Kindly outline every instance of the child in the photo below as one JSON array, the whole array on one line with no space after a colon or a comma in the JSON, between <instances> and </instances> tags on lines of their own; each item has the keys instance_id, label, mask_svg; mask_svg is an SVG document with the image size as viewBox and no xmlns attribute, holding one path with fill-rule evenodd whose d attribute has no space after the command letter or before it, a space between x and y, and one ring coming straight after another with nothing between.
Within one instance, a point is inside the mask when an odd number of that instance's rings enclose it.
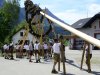
<instances>
[{"instance_id":1,"label":"child","mask_svg":"<svg viewBox=\"0 0 100 75\"><path fill-rule=\"evenodd\" d=\"M59 44L57 39L54 39L54 43L55 42L53 46L54 59L54 63L52 71L52 73L58 73L55 69L55 67L58 61L59 63L60 59L60 48L61 44L60 42Z\"/></svg>"}]
</instances>

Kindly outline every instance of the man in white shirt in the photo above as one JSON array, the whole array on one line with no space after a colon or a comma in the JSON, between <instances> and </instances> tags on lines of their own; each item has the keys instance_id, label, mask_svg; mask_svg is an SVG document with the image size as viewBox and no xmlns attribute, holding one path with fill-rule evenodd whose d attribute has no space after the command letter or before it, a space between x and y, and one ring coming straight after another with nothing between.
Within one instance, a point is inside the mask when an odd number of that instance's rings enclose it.
<instances>
[{"instance_id":1,"label":"man in white shirt","mask_svg":"<svg viewBox=\"0 0 100 75\"><path fill-rule=\"evenodd\" d=\"M58 73L55 69L55 67L58 61L59 63L60 59L60 49L61 43L58 42L58 39L54 39L54 43L55 42L53 46L54 59L54 63L52 71L52 73Z\"/></svg>"},{"instance_id":2,"label":"man in white shirt","mask_svg":"<svg viewBox=\"0 0 100 75\"><path fill-rule=\"evenodd\" d=\"M5 44L3 47L5 54L5 59L9 59L9 54L8 56L9 50L9 45Z\"/></svg>"},{"instance_id":3,"label":"man in white shirt","mask_svg":"<svg viewBox=\"0 0 100 75\"><path fill-rule=\"evenodd\" d=\"M46 42L43 44L44 52L44 59L48 60L47 59L48 49L48 46Z\"/></svg>"},{"instance_id":4,"label":"man in white shirt","mask_svg":"<svg viewBox=\"0 0 100 75\"><path fill-rule=\"evenodd\" d=\"M34 45L34 49L36 62L37 64L39 60L40 62L39 55L39 43L36 41Z\"/></svg>"},{"instance_id":5,"label":"man in white shirt","mask_svg":"<svg viewBox=\"0 0 100 75\"><path fill-rule=\"evenodd\" d=\"M11 42L9 46L10 58L12 60L14 60L13 55L13 48L14 50L13 42Z\"/></svg>"},{"instance_id":6,"label":"man in white shirt","mask_svg":"<svg viewBox=\"0 0 100 75\"><path fill-rule=\"evenodd\" d=\"M19 58L20 56L20 50L21 46L20 43L18 44L16 44L16 58Z\"/></svg>"},{"instance_id":7,"label":"man in white shirt","mask_svg":"<svg viewBox=\"0 0 100 75\"><path fill-rule=\"evenodd\" d=\"M29 59L29 44L27 42L24 46L24 48L26 51L27 55L27 59Z\"/></svg>"}]
</instances>

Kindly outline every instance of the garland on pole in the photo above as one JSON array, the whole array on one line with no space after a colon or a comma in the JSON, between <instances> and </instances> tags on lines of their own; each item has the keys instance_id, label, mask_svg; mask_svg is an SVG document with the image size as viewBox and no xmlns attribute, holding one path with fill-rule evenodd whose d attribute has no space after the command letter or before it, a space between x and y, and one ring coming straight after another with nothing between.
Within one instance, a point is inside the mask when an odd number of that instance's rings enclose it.
<instances>
[{"instance_id":1,"label":"garland on pole","mask_svg":"<svg viewBox=\"0 0 100 75\"><path fill-rule=\"evenodd\" d=\"M36 32L32 29L32 25L36 25L40 23L35 21L36 22L32 22L32 19L35 19L35 17L40 15L40 11L42 11L42 10L38 5L34 4L33 3L31 0L26 0L24 4L25 6L26 15L25 13L26 17L26 20L29 25L29 30L30 28L29 32L33 34L34 36L39 37L42 35L40 34L34 33ZM43 34L42 33L43 38L44 36L49 34L52 29L52 25L51 27L52 22L48 19L47 20L50 25L48 30ZM40 21L41 24L44 20L44 17L45 16L41 15L41 18L38 18Z\"/></svg>"}]
</instances>

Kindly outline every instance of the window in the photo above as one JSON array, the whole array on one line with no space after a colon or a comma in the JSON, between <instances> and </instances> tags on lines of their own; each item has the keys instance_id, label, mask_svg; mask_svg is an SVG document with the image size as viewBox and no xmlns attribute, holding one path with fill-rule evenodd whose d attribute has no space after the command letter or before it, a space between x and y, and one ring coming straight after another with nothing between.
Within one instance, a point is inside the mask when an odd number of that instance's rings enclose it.
<instances>
[{"instance_id":1,"label":"window","mask_svg":"<svg viewBox=\"0 0 100 75\"><path fill-rule=\"evenodd\" d=\"M94 26L94 29L96 29L96 26Z\"/></svg>"},{"instance_id":2,"label":"window","mask_svg":"<svg viewBox=\"0 0 100 75\"><path fill-rule=\"evenodd\" d=\"M23 36L23 32L20 32L20 36Z\"/></svg>"},{"instance_id":3,"label":"window","mask_svg":"<svg viewBox=\"0 0 100 75\"><path fill-rule=\"evenodd\" d=\"M25 40L25 44L29 44L30 42L30 40Z\"/></svg>"},{"instance_id":4,"label":"window","mask_svg":"<svg viewBox=\"0 0 100 75\"><path fill-rule=\"evenodd\" d=\"M100 19L99 21L99 29L100 27Z\"/></svg>"},{"instance_id":5,"label":"window","mask_svg":"<svg viewBox=\"0 0 100 75\"><path fill-rule=\"evenodd\" d=\"M94 36L96 39L100 39L100 33L94 33Z\"/></svg>"},{"instance_id":6,"label":"window","mask_svg":"<svg viewBox=\"0 0 100 75\"><path fill-rule=\"evenodd\" d=\"M22 44L23 40L18 40L18 44Z\"/></svg>"}]
</instances>

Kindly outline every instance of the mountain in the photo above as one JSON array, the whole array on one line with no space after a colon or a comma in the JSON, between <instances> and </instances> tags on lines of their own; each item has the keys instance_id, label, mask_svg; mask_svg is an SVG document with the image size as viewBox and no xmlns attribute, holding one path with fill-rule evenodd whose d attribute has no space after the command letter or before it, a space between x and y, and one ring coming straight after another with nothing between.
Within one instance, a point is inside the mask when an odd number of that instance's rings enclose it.
<instances>
[{"instance_id":1,"label":"mountain","mask_svg":"<svg viewBox=\"0 0 100 75\"><path fill-rule=\"evenodd\" d=\"M71 34L69 32L64 30L64 29L57 25L58 24L53 23L54 27L54 30L56 34L65 34L63 35ZM20 7L19 17L18 22L19 23L23 21L24 19L25 21L25 9ZM50 16L56 19L56 20L60 20L59 21L64 23L65 24L70 25L66 23L62 20L57 17L51 12L47 9L46 8L46 13ZM2 7L4 2L4 0L0 0L0 7ZM49 22L45 21L45 25L47 25L43 28L48 29L48 23Z\"/></svg>"},{"instance_id":2,"label":"mountain","mask_svg":"<svg viewBox=\"0 0 100 75\"><path fill-rule=\"evenodd\" d=\"M51 12L50 12L47 8L45 13L59 21L65 24L70 25L57 17ZM25 9L24 8L20 8L19 20L21 20L25 19Z\"/></svg>"},{"instance_id":3,"label":"mountain","mask_svg":"<svg viewBox=\"0 0 100 75\"><path fill-rule=\"evenodd\" d=\"M22 22L25 18L25 9L20 7L19 18L18 20L20 21L18 22Z\"/></svg>"},{"instance_id":4,"label":"mountain","mask_svg":"<svg viewBox=\"0 0 100 75\"><path fill-rule=\"evenodd\" d=\"M70 35L70 32L66 31L64 30L66 29L64 29L55 23L52 24L53 28L53 31L57 34L66 35ZM65 24L70 25L57 17L51 12L47 9L46 9L45 13L52 17L53 18ZM47 26L45 26L45 31L47 28ZM47 22L46 24L48 24Z\"/></svg>"},{"instance_id":5,"label":"mountain","mask_svg":"<svg viewBox=\"0 0 100 75\"><path fill-rule=\"evenodd\" d=\"M2 7L4 2L4 0L0 0L0 7Z\"/></svg>"},{"instance_id":6,"label":"mountain","mask_svg":"<svg viewBox=\"0 0 100 75\"><path fill-rule=\"evenodd\" d=\"M46 8L46 9L45 13L52 17L53 18L65 24L70 25L57 17L50 11L48 11L50 10Z\"/></svg>"}]
</instances>

